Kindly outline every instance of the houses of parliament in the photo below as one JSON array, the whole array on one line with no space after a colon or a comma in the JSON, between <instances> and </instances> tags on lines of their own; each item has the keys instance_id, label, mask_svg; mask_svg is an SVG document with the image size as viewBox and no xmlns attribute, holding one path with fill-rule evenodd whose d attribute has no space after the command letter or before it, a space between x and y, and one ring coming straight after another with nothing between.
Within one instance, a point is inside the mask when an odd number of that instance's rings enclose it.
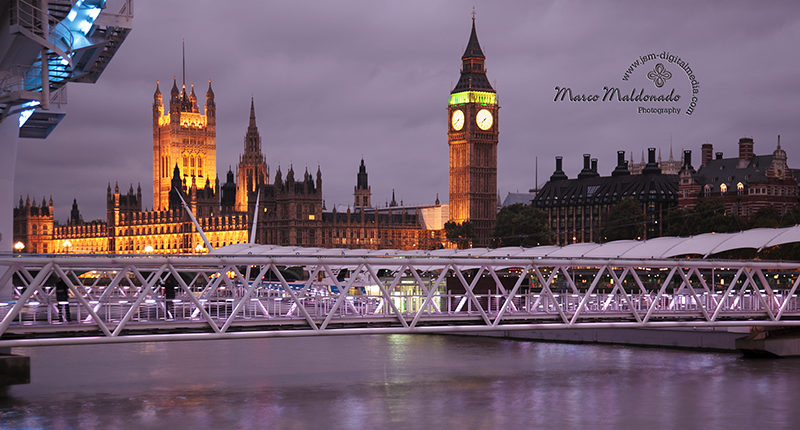
<instances>
[{"instance_id":1,"label":"houses of parliament","mask_svg":"<svg viewBox=\"0 0 800 430\"><path fill-rule=\"evenodd\" d=\"M142 186L129 186L127 191L109 183L106 192L106 219L85 221L74 199L68 222L63 224L54 220L52 198L39 202L21 198L14 210L14 239L17 251L37 253L112 253L129 254L152 253L172 254L209 252L181 200L186 203L214 248L249 241L253 222L256 218L255 243L311 247L430 249L453 246L445 238L444 223L471 221L477 234L475 245L488 244L496 213L498 106L495 92L486 76L484 65L485 58L478 41L473 17L471 34L462 59L461 77L450 95L448 107L449 183L449 205L437 202L426 206L403 206L394 201L384 208L373 205L366 165L363 158L356 170L352 208L326 210L323 198L323 176L320 167L314 172L277 169L271 178L258 129L254 99L250 99L250 116L236 173L229 169L222 179L217 175L216 154L216 133L217 115L214 92L210 80L201 111L193 84L189 89L173 80L167 110L157 81L152 106L153 148L153 210L142 210Z\"/></svg>"}]
</instances>

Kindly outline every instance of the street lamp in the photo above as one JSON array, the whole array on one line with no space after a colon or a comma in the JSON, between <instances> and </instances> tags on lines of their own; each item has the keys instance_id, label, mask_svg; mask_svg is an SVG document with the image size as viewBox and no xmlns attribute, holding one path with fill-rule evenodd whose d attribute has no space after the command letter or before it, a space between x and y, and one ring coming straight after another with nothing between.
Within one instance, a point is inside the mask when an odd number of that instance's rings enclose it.
<instances>
[{"instance_id":1,"label":"street lamp","mask_svg":"<svg viewBox=\"0 0 800 430\"><path fill-rule=\"evenodd\" d=\"M13 247L16 252L22 252L22 251L25 247L25 246L21 241L17 241L13 246Z\"/></svg>"},{"instance_id":2,"label":"street lamp","mask_svg":"<svg viewBox=\"0 0 800 430\"><path fill-rule=\"evenodd\" d=\"M202 253L204 250L204 248L202 244L198 243L195 248L194 248L197 253Z\"/></svg>"},{"instance_id":3,"label":"street lamp","mask_svg":"<svg viewBox=\"0 0 800 430\"><path fill-rule=\"evenodd\" d=\"M71 242L69 240L65 240L62 245L62 246L67 254L70 252L70 249L72 246Z\"/></svg>"},{"instance_id":4,"label":"street lamp","mask_svg":"<svg viewBox=\"0 0 800 430\"><path fill-rule=\"evenodd\" d=\"M144 249L145 253L152 253L154 250L153 246L149 245L146 245Z\"/></svg>"}]
</instances>

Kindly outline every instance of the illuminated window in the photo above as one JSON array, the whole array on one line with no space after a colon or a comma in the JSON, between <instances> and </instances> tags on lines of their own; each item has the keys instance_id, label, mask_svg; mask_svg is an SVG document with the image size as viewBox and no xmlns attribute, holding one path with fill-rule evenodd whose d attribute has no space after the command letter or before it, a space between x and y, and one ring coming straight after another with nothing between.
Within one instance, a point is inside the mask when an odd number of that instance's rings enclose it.
<instances>
[{"instance_id":1,"label":"illuminated window","mask_svg":"<svg viewBox=\"0 0 800 430\"><path fill-rule=\"evenodd\" d=\"M737 184L737 188L738 194L742 194L744 189L744 186L742 182L738 182Z\"/></svg>"},{"instance_id":2,"label":"illuminated window","mask_svg":"<svg viewBox=\"0 0 800 430\"><path fill-rule=\"evenodd\" d=\"M711 188L709 185L705 185L704 188L704 196L709 197L711 194Z\"/></svg>"},{"instance_id":3,"label":"illuminated window","mask_svg":"<svg viewBox=\"0 0 800 430\"><path fill-rule=\"evenodd\" d=\"M723 194L727 192L727 185L723 183L721 184L720 185L720 192Z\"/></svg>"},{"instance_id":4,"label":"illuminated window","mask_svg":"<svg viewBox=\"0 0 800 430\"><path fill-rule=\"evenodd\" d=\"M309 214L308 217L309 220L315 220L315 215L313 214Z\"/></svg>"}]
</instances>

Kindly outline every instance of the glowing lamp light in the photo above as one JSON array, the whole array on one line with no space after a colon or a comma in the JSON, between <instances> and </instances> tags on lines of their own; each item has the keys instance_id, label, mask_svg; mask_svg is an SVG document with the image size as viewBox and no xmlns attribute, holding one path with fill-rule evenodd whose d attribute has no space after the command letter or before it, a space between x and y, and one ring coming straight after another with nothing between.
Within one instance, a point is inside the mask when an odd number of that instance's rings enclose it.
<instances>
[{"instance_id":1,"label":"glowing lamp light","mask_svg":"<svg viewBox=\"0 0 800 430\"><path fill-rule=\"evenodd\" d=\"M146 247L145 245L144 251L147 253L152 253L154 250L153 246L149 245L147 245Z\"/></svg>"},{"instance_id":2,"label":"glowing lamp light","mask_svg":"<svg viewBox=\"0 0 800 430\"><path fill-rule=\"evenodd\" d=\"M194 248L196 252L200 253L204 251L205 249L202 244L198 243Z\"/></svg>"},{"instance_id":3,"label":"glowing lamp light","mask_svg":"<svg viewBox=\"0 0 800 430\"><path fill-rule=\"evenodd\" d=\"M20 242L22 241L17 241L13 246L14 250L18 252L21 252L25 247L24 243Z\"/></svg>"},{"instance_id":4,"label":"glowing lamp light","mask_svg":"<svg viewBox=\"0 0 800 430\"><path fill-rule=\"evenodd\" d=\"M72 246L72 245L71 241L67 240L66 240L62 243L62 247L65 251L65 253L69 253Z\"/></svg>"}]
</instances>

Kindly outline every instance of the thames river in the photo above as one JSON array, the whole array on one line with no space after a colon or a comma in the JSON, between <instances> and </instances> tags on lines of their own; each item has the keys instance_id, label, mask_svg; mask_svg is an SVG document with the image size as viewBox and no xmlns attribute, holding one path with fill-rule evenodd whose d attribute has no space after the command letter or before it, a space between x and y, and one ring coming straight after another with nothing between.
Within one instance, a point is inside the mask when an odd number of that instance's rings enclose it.
<instances>
[{"instance_id":1,"label":"thames river","mask_svg":"<svg viewBox=\"0 0 800 430\"><path fill-rule=\"evenodd\" d=\"M205 429L319 429L342 428L466 429L529 428L566 429L665 429L798 428L800 424L800 359L748 360L736 354L598 345L544 343L450 336L378 335L362 336L130 344L14 349L15 353L31 356L32 384L10 387L0 403L0 428L46 429Z\"/></svg>"}]
</instances>

